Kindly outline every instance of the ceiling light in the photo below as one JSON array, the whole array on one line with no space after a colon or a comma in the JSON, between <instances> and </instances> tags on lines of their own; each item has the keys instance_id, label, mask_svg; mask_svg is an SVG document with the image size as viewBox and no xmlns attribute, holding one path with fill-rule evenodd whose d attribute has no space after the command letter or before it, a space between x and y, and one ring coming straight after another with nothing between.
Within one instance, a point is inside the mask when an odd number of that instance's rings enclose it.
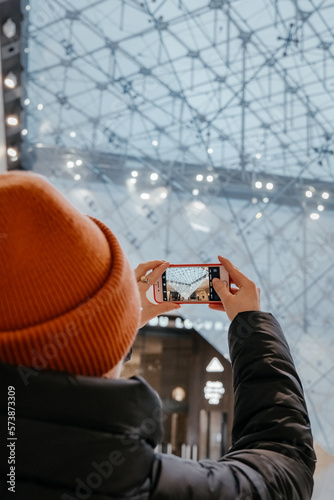
<instances>
[{"instance_id":1,"label":"ceiling light","mask_svg":"<svg viewBox=\"0 0 334 500\"><path fill-rule=\"evenodd\" d=\"M190 222L190 224L193 229L197 231L205 232L206 233L210 233L210 227L207 226L202 224L199 224L195 222Z\"/></svg>"},{"instance_id":2,"label":"ceiling light","mask_svg":"<svg viewBox=\"0 0 334 500\"><path fill-rule=\"evenodd\" d=\"M68 161L67 164L68 169L69 168L73 168L74 166L74 162L72 161Z\"/></svg>"},{"instance_id":3,"label":"ceiling light","mask_svg":"<svg viewBox=\"0 0 334 500\"><path fill-rule=\"evenodd\" d=\"M26 10L29 11L30 11L31 7L30 5L26 5Z\"/></svg>"},{"instance_id":4,"label":"ceiling light","mask_svg":"<svg viewBox=\"0 0 334 500\"><path fill-rule=\"evenodd\" d=\"M36 143L36 147L38 148L42 148L43 146L43 144L41 143Z\"/></svg>"},{"instance_id":5,"label":"ceiling light","mask_svg":"<svg viewBox=\"0 0 334 500\"><path fill-rule=\"evenodd\" d=\"M224 370L224 368L220 361L219 362L218 358L214 357L210 362L206 368L206 371L209 372L223 372Z\"/></svg>"},{"instance_id":6,"label":"ceiling light","mask_svg":"<svg viewBox=\"0 0 334 500\"><path fill-rule=\"evenodd\" d=\"M76 132L75 131L71 131L70 133L70 137L74 138L75 136L76 138Z\"/></svg>"},{"instance_id":7,"label":"ceiling light","mask_svg":"<svg viewBox=\"0 0 334 500\"><path fill-rule=\"evenodd\" d=\"M158 146L159 142L157 140L153 140L152 143L153 146L156 147Z\"/></svg>"},{"instance_id":8,"label":"ceiling light","mask_svg":"<svg viewBox=\"0 0 334 500\"><path fill-rule=\"evenodd\" d=\"M308 190L305 192L305 196L309 198L311 198L313 195L312 191Z\"/></svg>"},{"instance_id":9,"label":"ceiling light","mask_svg":"<svg viewBox=\"0 0 334 500\"><path fill-rule=\"evenodd\" d=\"M207 151L207 153L211 155L213 153L213 149L212 148L208 148Z\"/></svg>"},{"instance_id":10,"label":"ceiling light","mask_svg":"<svg viewBox=\"0 0 334 500\"><path fill-rule=\"evenodd\" d=\"M162 199L166 199L168 194L167 189L166 191L162 191L160 194L160 198Z\"/></svg>"},{"instance_id":11,"label":"ceiling light","mask_svg":"<svg viewBox=\"0 0 334 500\"><path fill-rule=\"evenodd\" d=\"M131 176L134 177L138 177L138 172L134 170L134 171L131 172Z\"/></svg>"},{"instance_id":12,"label":"ceiling light","mask_svg":"<svg viewBox=\"0 0 334 500\"><path fill-rule=\"evenodd\" d=\"M150 195L147 193L143 193L140 195L141 199L146 200L150 199Z\"/></svg>"},{"instance_id":13,"label":"ceiling light","mask_svg":"<svg viewBox=\"0 0 334 500\"><path fill-rule=\"evenodd\" d=\"M311 213L310 216L311 219L314 220L318 220L320 217L321 216L317 213Z\"/></svg>"},{"instance_id":14,"label":"ceiling light","mask_svg":"<svg viewBox=\"0 0 334 500\"><path fill-rule=\"evenodd\" d=\"M44 107L42 103L39 103L37 107L38 110L42 110L43 108Z\"/></svg>"},{"instance_id":15,"label":"ceiling light","mask_svg":"<svg viewBox=\"0 0 334 500\"><path fill-rule=\"evenodd\" d=\"M324 207L325 209L324 205L319 204L317 207L317 210L320 212L324 211Z\"/></svg>"},{"instance_id":16,"label":"ceiling light","mask_svg":"<svg viewBox=\"0 0 334 500\"><path fill-rule=\"evenodd\" d=\"M12 72L11 72L5 77L4 82L5 86L12 89L16 87L17 83L17 79L16 75Z\"/></svg>"},{"instance_id":17,"label":"ceiling light","mask_svg":"<svg viewBox=\"0 0 334 500\"><path fill-rule=\"evenodd\" d=\"M10 18L8 18L6 22L3 25L2 29L5 36L10 39L14 37L16 33L16 25L12 19Z\"/></svg>"},{"instance_id":18,"label":"ceiling light","mask_svg":"<svg viewBox=\"0 0 334 500\"><path fill-rule=\"evenodd\" d=\"M12 115L13 116L8 116L6 119L6 123L11 126L16 126L18 123L18 119L17 117Z\"/></svg>"},{"instance_id":19,"label":"ceiling light","mask_svg":"<svg viewBox=\"0 0 334 500\"><path fill-rule=\"evenodd\" d=\"M195 201L194 200L193 205L197 210L203 210L205 208L205 204L203 202L199 201Z\"/></svg>"},{"instance_id":20,"label":"ceiling light","mask_svg":"<svg viewBox=\"0 0 334 500\"><path fill-rule=\"evenodd\" d=\"M199 192L199 190L197 189L193 189L192 193L194 197L195 196L198 196Z\"/></svg>"},{"instance_id":21,"label":"ceiling light","mask_svg":"<svg viewBox=\"0 0 334 500\"><path fill-rule=\"evenodd\" d=\"M264 203L268 203L269 202L269 198L268 197L264 197L263 200Z\"/></svg>"},{"instance_id":22,"label":"ceiling light","mask_svg":"<svg viewBox=\"0 0 334 500\"><path fill-rule=\"evenodd\" d=\"M255 217L255 218L260 219L262 217L262 213L260 212L258 212Z\"/></svg>"},{"instance_id":23,"label":"ceiling light","mask_svg":"<svg viewBox=\"0 0 334 500\"><path fill-rule=\"evenodd\" d=\"M76 159L76 164L77 166L81 166L83 162L82 161L81 159L77 160Z\"/></svg>"},{"instance_id":24,"label":"ceiling light","mask_svg":"<svg viewBox=\"0 0 334 500\"><path fill-rule=\"evenodd\" d=\"M150 175L150 179L153 181L156 181L158 178L159 177L157 173L153 173Z\"/></svg>"},{"instance_id":25,"label":"ceiling light","mask_svg":"<svg viewBox=\"0 0 334 500\"><path fill-rule=\"evenodd\" d=\"M261 159L262 156L259 152L257 155L256 153L256 158L259 159Z\"/></svg>"},{"instance_id":26,"label":"ceiling light","mask_svg":"<svg viewBox=\"0 0 334 500\"><path fill-rule=\"evenodd\" d=\"M24 101L24 105L27 106L30 104L30 99L28 98L27 97Z\"/></svg>"},{"instance_id":27,"label":"ceiling light","mask_svg":"<svg viewBox=\"0 0 334 500\"><path fill-rule=\"evenodd\" d=\"M326 200L329 198L329 193L327 192L323 192L322 194L322 198Z\"/></svg>"},{"instance_id":28,"label":"ceiling light","mask_svg":"<svg viewBox=\"0 0 334 500\"><path fill-rule=\"evenodd\" d=\"M9 147L7 150L7 154L11 157L17 157L18 153L16 149L14 148Z\"/></svg>"},{"instance_id":29,"label":"ceiling light","mask_svg":"<svg viewBox=\"0 0 334 500\"><path fill-rule=\"evenodd\" d=\"M213 176L212 175L208 175L206 178L207 182L213 182Z\"/></svg>"},{"instance_id":30,"label":"ceiling light","mask_svg":"<svg viewBox=\"0 0 334 500\"><path fill-rule=\"evenodd\" d=\"M199 181L199 182L203 180L203 175L200 174L196 176L196 180Z\"/></svg>"},{"instance_id":31,"label":"ceiling light","mask_svg":"<svg viewBox=\"0 0 334 500\"><path fill-rule=\"evenodd\" d=\"M22 130L21 133L22 136L26 136L28 134L28 130L26 128Z\"/></svg>"},{"instance_id":32,"label":"ceiling light","mask_svg":"<svg viewBox=\"0 0 334 500\"><path fill-rule=\"evenodd\" d=\"M269 190L272 190L274 186L273 183L269 182L266 184L266 188Z\"/></svg>"},{"instance_id":33,"label":"ceiling light","mask_svg":"<svg viewBox=\"0 0 334 500\"><path fill-rule=\"evenodd\" d=\"M81 175L79 174L75 174L74 179L77 181L81 179Z\"/></svg>"},{"instance_id":34,"label":"ceiling light","mask_svg":"<svg viewBox=\"0 0 334 500\"><path fill-rule=\"evenodd\" d=\"M252 199L252 203L255 204L258 202L258 199L254 197Z\"/></svg>"},{"instance_id":35,"label":"ceiling light","mask_svg":"<svg viewBox=\"0 0 334 500\"><path fill-rule=\"evenodd\" d=\"M136 184L137 180L137 179L132 177L132 178L129 179L128 182L133 185Z\"/></svg>"},{"instance_id":36,"label":"ceiling light","mask_svg":"<svg viewBox=\"0 0 334 500\"><path fill-rule=\"evenodd\" d=\"M255 186L257 189L261 189L262 187L262 182L261 181L257 181L255 182Z\"/></svg>"}]
</instances>

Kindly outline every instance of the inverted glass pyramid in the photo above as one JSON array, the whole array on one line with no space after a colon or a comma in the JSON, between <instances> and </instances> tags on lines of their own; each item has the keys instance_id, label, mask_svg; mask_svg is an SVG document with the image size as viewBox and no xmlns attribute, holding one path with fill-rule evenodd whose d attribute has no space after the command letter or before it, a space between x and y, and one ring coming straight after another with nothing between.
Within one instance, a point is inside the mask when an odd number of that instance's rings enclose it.
<instances>
[{"instance_id":1,"label":"inverted glass pyramid","mask_svg":"<svg viewBox=\"0 0 334 500\"><path fill-rule=\"evenodd\" d=\"M208 275L208 269L201 267L185 267L183 268L168 268L166 272L167 281L173 288L176 291L186 300L188 300L193 292L200 287L201 284L207 279Z\"/></svg>"}]
</instances>

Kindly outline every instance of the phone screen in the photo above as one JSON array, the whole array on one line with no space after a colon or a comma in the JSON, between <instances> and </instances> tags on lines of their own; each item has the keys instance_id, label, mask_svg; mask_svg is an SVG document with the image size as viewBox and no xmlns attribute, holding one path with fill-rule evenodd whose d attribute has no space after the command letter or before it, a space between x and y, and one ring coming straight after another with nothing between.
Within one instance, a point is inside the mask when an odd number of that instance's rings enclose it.
<instances>
[{"instance_id":1,"label":"phone screen","mask_svg":"<svg viewBox=\"0 0 334 500\"><path fill-rule=\"evenodd\" d=\"M212 284L212 279L220 277L220 267L206 266L182 266L178 267L169 267L162 275L163 297L163 301L175 301L180 302L184 301L191 302L199 302L220 301L219 297L215 291Z\"/></svg>"}]
</instances>

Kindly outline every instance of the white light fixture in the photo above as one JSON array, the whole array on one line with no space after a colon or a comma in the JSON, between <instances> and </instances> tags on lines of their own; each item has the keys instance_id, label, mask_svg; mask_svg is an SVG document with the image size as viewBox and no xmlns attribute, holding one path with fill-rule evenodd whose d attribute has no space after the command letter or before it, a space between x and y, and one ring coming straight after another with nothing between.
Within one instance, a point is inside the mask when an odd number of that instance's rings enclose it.
<instances>
[{"instance_id":1,"label":"white light fixture","mask_svg":"<svg viewBox=\"0 0 334 500\"><path fill-rule=\"evenodd\" d=\"M14 126L18 125L18 118L15 116L11 115L6 118L6 123L10 126Z\"/></svg>"},{"instance_id":2,"label":"white light fixture","mask_svg":"<svg viewBox=\"0 0 334 500\"><path fill-rule=\"evenodd\" d=\"M16 33L16 25L12 19L10 18L8 18L6 22L3 25L2 29L5 36L9 39L14 37Z\"/></svg>"},{"instance_id":3,"label":"white light fixture","mask_svg":"<svg viewBox=\"0 0 334 500\"><path fill-rule=\"evenodd\" d=\"M256 204L258 201L258 199L254 197L252 199L252 204Z\"/></svg>"},{"instance_id":4,"label":"white light fixture","mask_svg":"<svg viewBox=\"0 0 334 500\"><path fill-rule=\"evenodd\" d=\"M75 138L76 136L76 132L75 131L71 131L70 133L70 137Z\"/></svg>"},{"instance_id":5,"label":"white light fixture","mask_svg":"<svg viewBox=\"0 0 334 500\"><path fill-rule=\"evenodd\" d=\"M256 155L256 159L261 159L262 155L259 153L257 154Z\"/></svg>"},{"instance_id":6,"label":"white light fixture","mask_svg":"<svg viewBox=\"0 0 334 500\"><path fill-rule=\"evenodd\" d=\"M263 200L264 203L268 203L269 202L269 198L268 197L264 197Z\"/></svg>"},{"instance_id":7,"label":"white light fixture","mask_svg":"<svg viewBox=\"0 0 334 500\"><path fill-rule=\"evenodd\" d=\"M260 189L262 188L262 182L260 181L256 181L255 184L255 188Z\"/></svg>"},{"instance_id":8,"label":"white light fixture","mask_svg":"<svg viewBox=\"0 0 334 500\"><path fill-rule=\"evenodd\" d=\"M320 217L321 216L317 213L311 213L310 216L311 219L314 220L318 220Z\"/></svg>"},{"instance_id":9,"label":"white light fixture","mask_svg":"<svg viewBox=\"0 0 334 500\"><path fill-rule=\"evenodd\" d=\"M22 130L21 133L22 136L26 136L28 134L28 130L26 128Z\"/></svg>"},{"instance_id":10,"label":"white light fixture","mask_svg":"<svg viewBox=\"0 0 334 500\"><path fill-rule=\"evenodd\" d=\"M169 324L169 318L166 316L159 316L158 320L159 326L163 327L167 327Z\"/></svg>"},{"instance_id":11,"label":"white light fixture","mask_svg":"<svg viewBox=\"0 0 334 500\"><path fill-rule=\"evenodd\" d=\"M185 391L182 387L177 387L173 389L172 394L173 399L179 402L183 401L184 400L186 396L186 392Z\"/></svg>"},{"instance_id":12,"label":"white light fixture","mask_svg":"<svg viewBox=\"0 0 334 500\"><path fill-rule=\"evenodd\" d=\"M137 180L136 178L131 177L128 181L129 183L133 185L136 184Z\"/></svg>"},{"instance_id":13,"label":"white light fixture","mask_svg":"<svg viewBox=\"0 0 334 500\"><path fill-rule=\"evenodd\" d=\"M168 195L168 191L166 189L164 192L163 190L160 194L160 198L162 199L166 199Z\"/></svg>"},{"instance_id":14,"label":"white light fixture","mask_svg":"<svg viewBox=\"0 0 334 500\"><path fill-rule=\"evenodd\" d=\"M24 105L27 106L30 104L30 99L28 98L27 97L24 101Z\"/></svg>"},{"instance_id":15,"label":"white light fixture","mask_svg":"<svg viewBox=\"0 0 334 500\"><path fill-rule=\"evenodd\" d=\"M199 201L197 201L197 200L193 202L194 209L195 207L197 210L201 210L205 209L205 204L203 202Z\"/></svg>"},{"instance_id":16,"label":"white light fixture","mask_svg":"<svg viewBox=\"0 0 334 500\"><path fill-rule=\"evenodd\" d=\"M199 174L196 176L196 180L200 182L203 180L203 175Z\"/></svg>"},{"instance_id":17,"label":"white light fixture","mask_svg":"<svg viewBox=\"0 0 334 500\"><path fill-rule=\"evenodd\" d=\"M209 372L223 372L224 370L224 368L220 361L219 361L217 357L214 357L210 362L206 368L206 371Z\"/></svg>"},{"instance_id":18,"label":"white light fixture","mask_svg":"<svg viewBox=\"0 0 334 500\"><path fill-rule=\"evenodd\" d=\"M160 144L159 143L157 140L153 140L152 143L153 146L156 147Z\"/></svg>"},{"instance_id":19,"label":"white light fixture","mask_svg":"<svg viewBox=\"0 0 334 500\"><path fill-rule=\"evenodd\" d=\"M12 72L11 72L5 77L4 82L5 86L12 89L16 87L17 83L17 79L16 75Z\"/></svg>"},{"instance_id":20,"label":"white light fixture","mask_svg":"<svg viewBox=\"0 0 334 500\"><path fill-rule=\"evenodd\" d=\"M140 195L141 199L146 200L150 199L150 194L147 193L143 193Z\"/></svg>"},{"instance_id":21,"label":"white light fixture","mask_svg":"<svg viewBox=\"0 0 334 500\"><path fill-rule=\"evenodd\" d=\"M320 212L323 212L325 207L323 207L325 206L320 204L317 206L317 210Z\"/></svg>"},{"instance_id":22,"label":"white light fixture","mask_svg":"<svg viewBox=\"0 0 334 500\"><path fill-rule=\"evenodd\" d=\"M68 161L67 163L67 167L71 169L72 168L74 167L74 162L72 161Z\"/></svg>"},{"instance_id":23,"label":"white light fixture","mask_svg":"<svg viewBox=\"0 0 334 500\"><path fill-rule=\"evenodd\" d=\"M199 192L199 190L197 189L193 189L192 193L194 197L195 196L198 196Z\"/></svg>"},{"instance_id":24,"label":"white light fixture","mask_svg":"<svg viewBox=\"0 0 334 500\"><path fill-rule=\"evenodd\" d=\"M31 7L30 5L26 5L26 10L29 11L30 11Z\"/></svg>"},{"instance_id":25,"label":"white light fixture","mask_svg":"<svg viewBox=\"0 0 334 500\"><path fill-rule=\"evenodd\" d=\"M215 405L219 404L220 400L225 392L225 390L223 386L223 383L219 381L207 381L204 390L205 399L207 399L209 403L210 404Z\"/></svg>"},{"instance_id":26,"label":"white light fixture","mask_svg":"<svg viewBox=\"0 0 334 500\"><path fill-rule=\"evenodd\" d=\"M75 160L77 161L75 162L77 166L81 166L83 162L82 161L80 158L79 160Z\"/></svg>"},{"instance_id":27,"label":"white light fixture","mask_svg":"<svg viewBox=\"0 0 334 500\"><path fill-rule=\"evenodd\" d=\"M274 186L273 183L269 182L266 184L266 188L269 190L272 190Z\"/></svg>"},{"instance_id":28,"label":"white light fixture","mask_svg":"<svg viewBox=\"0 0 334 500\"><path fill-rule=\"evenodd\" d=\"M134 177L138 177L138 172L134 170L134 171L131 172L131 176Z\"/></svg>"},{"instance_id":29,"label":"white light fixture","mask_svg":"<svg viewBox=\"0 0 334 500\"><path fill-rule=\"evenodd\" d=\"M191 227L195 230L198 231L204 232L205 233L209 233L211 232L210 227L202 224L199 224L195 222L190 222Z\"/></svg>"},{"instance_id":30,"label":"white light fixture","mask_svg":"<svg viewBox=\"0 0 334 500\"><path fill-rule=\"evenodd\" d=\"M79 174L75 174L74 177L75 180L77 181L81 179L81 175Z\"/></svg>"},{"instance_id":31,"label":"white light fixture","mask_svg":"<svg viewBox=\"0 0 334 500\"><path fill-rule=\"evenodd\" d=\"M153 181L156 181L158 178L159 177L157 173L153 173L150 175L150 179Z\"/></svg>"},{"instance_id":32,"label":"white light fixture","mask_svg":"<svg viewBox=\"0 0 334 500\"><path fill-rule=\"evenodd\" d=\"M213 182L213 176L212 175L208 175L206 178L207 182Z\"/></svg>"},{"instance_id":33,"label":"white light fixture","mask_svg":"<svg viewBox=\"0 0 334 500\"><path fill-rule=\"evenodd\" d=\"M310 198L314 195L313 194L311 190L308 190L305 192L305 196L309 198Z\"/></svg>"},{"instance_id":34,"label":"white light fixture","mask_svg":"<svg viewBox=\"0 0 334 500\"><path fill-rule=\"evenodd\" d=\"M44 107L42 103L39 103L37 107L37 108L39 111L43 110L43 106Z\"/></svg>"},{"instance_id":35,"label":"white light fixture","mask_svg":"<svg viewBox=\"0 0 334 500\"><path fill-rule=\"evenodd\" d=\"M13 157L17 157L18 153L16 149L9 147L7 150L7 152L8 156Z\"/></svg>"},{"instance_id":36,"label":"white light fixture","mask_svg":"<svg viewBox=\"0 0 334 500\"><path fill-rule=\"evenodd\" d=\"M262 213L260 212L258 212L255 216L256 219L260 219L262 217Z\"/></svg>"},{"instance_id":37,"label":"white light fixture","mask_svg":"<svg viewBox=\"0 0 334 500\"><path fill-rule=\"evenodd\" d=\"M327 192L323 192L322 194L322 198L326 200L329 198L329 193Z\"/></svg>"},{"instance_id":38,"label":"white light fixture","mask_svg":"<svg viewBox=\"0 0 334 500\"><path fill-rule=\"evenodd\" d=\"M213 149L212 148L208 148L207 151L207 153L211 155L213 153Z\"/></svg>"},{"instance_id":39,"label":"white light fixture","mask_svg":"<svg viewBox=\"0 0 334 500\"><path fill-rule=\"evenodd\" d=\"M36 147L38 148L42 148L43 147L43 143L36 143Z\"/></svg>"}]
</instances>

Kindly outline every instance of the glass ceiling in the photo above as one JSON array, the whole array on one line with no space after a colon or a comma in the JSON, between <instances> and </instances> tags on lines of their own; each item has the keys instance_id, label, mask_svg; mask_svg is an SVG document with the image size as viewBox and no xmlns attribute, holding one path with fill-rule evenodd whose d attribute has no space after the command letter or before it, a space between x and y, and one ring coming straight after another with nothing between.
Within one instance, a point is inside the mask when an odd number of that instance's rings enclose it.
<instances>
[{"instance_id":1,"label":"glass ceiling","mask_svg":"<svg viewBox=\"0 0 334 500\"><path fill-rule=\"evenodd\" d=\"M47 176L83 211L102 219L118 235L134 266L141 261L163 258L173 263L216 263L218 253L225 255L261 286L264 309L272 311L283 325L304 384L316 438L329 452L334 453L334 343L333 339L334 227L333 125L334 107L334 87L333 42L334 2L330 0L207 0L159 0L153 1L111 0L31 0L25 14L28 43L26 78L24 156L26 166ZM225 317L203 305L182 307L182 314L194 322L196 328L223 352L227 353L226 334L228 323Z\"/></svg>"}]
</instances>

